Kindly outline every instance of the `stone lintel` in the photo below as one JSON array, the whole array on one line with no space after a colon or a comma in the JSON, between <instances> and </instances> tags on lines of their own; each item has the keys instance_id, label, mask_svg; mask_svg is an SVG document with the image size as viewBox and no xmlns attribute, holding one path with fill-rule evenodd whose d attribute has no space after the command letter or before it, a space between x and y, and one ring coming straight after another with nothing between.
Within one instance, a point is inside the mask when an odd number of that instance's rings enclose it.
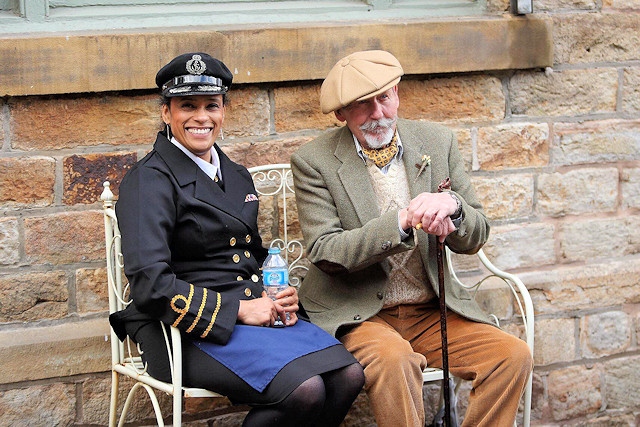
<instances>
[{"instance_id":1,"label":"stone lintel","mask_svg":"<svg viewBox=\"0 0 640 427\"><path fill-rule=\"evenodd\" d=\"M529 15L524 17L481 17L395 22L353 23L346 25L307 25L295 27L275 26L257 29L253 28L229 29L193 27L187 31L171 32L148 30L109 32L80 32L63 34L4 35L0 40L0 96L15 96L153 89L156 71L176 55L190 51L205 51L223 60L234 73L236 83L253 83L316 80L322 79L339 58L357 50L384 49L393 52L403 65L406 74L423 74L515 69L544 68L553 64L552 26L551 20Z\"/></svg>"}]
</instances>

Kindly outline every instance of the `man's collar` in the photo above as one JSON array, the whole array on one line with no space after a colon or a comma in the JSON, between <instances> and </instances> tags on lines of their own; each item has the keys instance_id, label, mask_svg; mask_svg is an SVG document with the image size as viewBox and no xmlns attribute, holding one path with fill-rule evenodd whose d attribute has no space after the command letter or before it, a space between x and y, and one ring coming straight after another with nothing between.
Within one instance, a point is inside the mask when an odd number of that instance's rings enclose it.
<instances>
[{"instance_id":1,"label":"man's collar","mask_svg":"<svg viewBox=\"0 0 640 427\"><path fill-rule=\"evenodd\" d=\"M352 137L354 141L357 154L363 161L366 165L366 157L363 152L361 145L353 133L352 132ZM403 146L398 132L396 127L397 138L396 142L398 146L398 152L396 155L396 159L401 162L404 149L403 151ZM381 169L384 172L388 171L389 165L388 165Z\"/></svg>"}]
</instances>

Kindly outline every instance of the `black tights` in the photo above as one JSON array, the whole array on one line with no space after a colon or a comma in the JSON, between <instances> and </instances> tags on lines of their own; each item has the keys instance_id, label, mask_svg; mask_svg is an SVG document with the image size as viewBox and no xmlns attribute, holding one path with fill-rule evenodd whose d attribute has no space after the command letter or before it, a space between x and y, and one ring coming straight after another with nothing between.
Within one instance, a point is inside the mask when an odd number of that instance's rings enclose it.
<instances>
[{"instance_id":1,"label":"black tights","mask_svg":"<svg viewBox=\"0 0 640 427\"><path fill-rule=\"evenodd\" d=\"M340 425L364 384L364 374L359 364L356 363L345 367L319 375L314 376L305 381L280 403L275 405L255 407L250 410L243 423L243 427L259 427L276 426L280 427L295 426L318 426L327 427Z\"/></svg>"}]
</instances>

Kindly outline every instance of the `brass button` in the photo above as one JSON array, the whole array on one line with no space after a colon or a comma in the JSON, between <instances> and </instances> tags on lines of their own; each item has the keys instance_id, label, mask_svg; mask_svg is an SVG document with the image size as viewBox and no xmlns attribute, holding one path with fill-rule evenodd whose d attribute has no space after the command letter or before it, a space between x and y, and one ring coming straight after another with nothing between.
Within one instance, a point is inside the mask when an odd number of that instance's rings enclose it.
<instances>
[{"instance_id":1,"label":"brass button","mask_svg":"<svg viewBox=\"0 0 640 427\"><path fill-rule=\"evenodd\" d=\"M250 258L251 257L251 253L247 250L246 251L245 249L244 254L246 257L246 258Z\"/></svg>"},{"instance_id":2,"label":"brass button","mask_svg":"<svg viewBox=\"0 0 640 427\"><path fill-rule=\"evenodd\" d=\"M245 239L246 243L250 243L252 239L250 235L246 235Z\"/></svg>"},{"instance_id":3,"label":"brass button","mask_svg":"<svg viewBox=\"0 0 640 427\"><path fill-rule=\"evenodd\" d=\"M259 281L259 276L255 274L254 273L251 277L251 280L256 283Z\"/></svg>"},{"instance_id":4,"label":"brass button","mask_svg":"<svg viewBox=\"0 0 640 427\"><path fill-rule=\"evenodd\" d=\"M250 288L245 288L244 292L245 296L250 297L252 294L252 292Z\"/></svg>"},{"instance_id":5,"label":"brass button","mask_svg":"<svg viewBox=\"0 0 640 427\"><path fill-rule=\"evenodd\" d=\"M240 261L240 256L238 254L234 254L232 258L234 263L239 263Z\"/></svg>"},{"instance_id":6,"label":"brass button","mask_svg":"<svg viewBox=\"0 0 640 427\"><path fill-rule=\"evenodd\" d=\"M237 241L235 237L231 237L229 242L230 246L235 246Z\"/></svg>"},{"instance_id":7,"label":"brass button","mask_svg":"<svg viewBox=\"0 0 640 427\"><path fill-rule=\"evenodd\" d=\"M236 279L238 280L236 281L240 281L244 280L242 276L238 275Z\"/></svg>"}]
</instances>

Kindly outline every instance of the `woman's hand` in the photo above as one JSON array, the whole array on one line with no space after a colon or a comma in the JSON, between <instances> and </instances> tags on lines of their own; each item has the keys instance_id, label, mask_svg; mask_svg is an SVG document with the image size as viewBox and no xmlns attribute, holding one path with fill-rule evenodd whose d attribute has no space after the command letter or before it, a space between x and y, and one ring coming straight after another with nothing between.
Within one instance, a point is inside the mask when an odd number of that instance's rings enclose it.
<instances>
[{"instance_id":1,"label":"woman's hand","mask_svg":"<svg viewBox=\"0 0 640 427\"><path fill-rule=\"evenodd\" d=\"M298 304L299 300L296 288L289 286L288 288L276 294L276 298L275 303L278 314L286 326L293 326L297 321L297 312L299 308Z\"/></svg>"},{"instance_id":2,"label":"woman's hand","mask_svg":"<svg viewBox=\"0 0 640 427\"><path fill-rule=\"evenodd\" d=\"M242 324L257 326L271 326L277 318L278 314L275 302L267 297L265 292L263 292L262 297L250 300L240 300L240 303L238 313L238 319Z\"/></svg>"},{"instance_id":3,"label":"woman's hand","mask_svg":"<svg viewBox=\"0 0 640 427\"><path fill-rule=\"evenodd\" d=\"M272 301L263 290L262 297L251 300L240 300L238 315L238 320L242 323L247 325L262 326L272 326L279 316L283 320L286 326L292 326L297 322L298 300L297 290L291 286L276 295L276 301ZM289 313L289 320L286 319L286 313Z\"/></svg>"}]
</instances>

